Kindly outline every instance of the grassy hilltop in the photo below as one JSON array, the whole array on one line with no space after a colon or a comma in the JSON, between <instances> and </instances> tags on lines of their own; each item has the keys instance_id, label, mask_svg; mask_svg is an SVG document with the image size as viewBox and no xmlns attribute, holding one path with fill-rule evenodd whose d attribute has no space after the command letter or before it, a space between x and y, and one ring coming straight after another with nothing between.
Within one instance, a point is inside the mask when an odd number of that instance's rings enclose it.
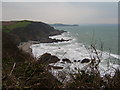
<instances>
[{"instance_id":1,"label":"grassy hilltop","mask_svg":"<svg viewBox=\"0 0 120 90\"><path fill-rule=\"evenodd\" d=\"M13 29L17 28L21 28L22 27L23 28L27 26L27 25L31 23L32 22L24 21L18 21L20 22L14 21L10 21L12 22L3 22L3 31L7 32L11 32Z\"/></svg>"}]
</instances>

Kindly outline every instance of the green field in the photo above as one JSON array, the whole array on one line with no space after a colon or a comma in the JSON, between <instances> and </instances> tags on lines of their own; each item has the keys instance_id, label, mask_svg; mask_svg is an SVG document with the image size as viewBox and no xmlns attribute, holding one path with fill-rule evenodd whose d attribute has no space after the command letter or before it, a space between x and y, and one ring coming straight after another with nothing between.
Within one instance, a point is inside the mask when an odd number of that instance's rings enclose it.
<instances>
[{"instance_id":1,"label":"green field","mask_svg":"<svg viewBox=\"0 0 120 90\"><path fill-rule=\"evenodd\" d=\"M5 26L1 27L3 28L3 31L8 32L9 32L14 29L16 28L25 27L32 22L23 21L19 21L21 22L17 22L17 23Z\"/></svg>"}]
</instances>

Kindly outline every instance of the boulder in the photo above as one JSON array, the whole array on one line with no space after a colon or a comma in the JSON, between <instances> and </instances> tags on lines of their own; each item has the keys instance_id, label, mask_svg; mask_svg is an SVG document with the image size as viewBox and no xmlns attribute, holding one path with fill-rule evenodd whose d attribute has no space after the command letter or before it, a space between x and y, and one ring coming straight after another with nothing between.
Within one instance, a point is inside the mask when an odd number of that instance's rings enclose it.
<instances>
[{"instance_id":1,"label":"boulder","mask_svg":"<svg viewBox=\"0 0 120 90\"><path fill-rule=\"evenodd\" d=\"M77 62L77 60L74 60L74 62Z\"/></svg>"},{"instance_id":2,"label":"boulder","mask_svg":"<svg viewBox=\"0 0 120 90\"><path fill-rule=\"evenodd\" d=\"M79 63L81 60L78 60Z\"/></svg>"},{"instance_id":3,"label":"boulder","mask_svg":"<svg viewBox=\"0 0 120 90\"><path fill-rule=\"evenodd\" d=\"M82 60L81 63L89 63L90 61L91 60L86 58Z\"/></svg>"},{"instance_id":4,"label":"boulder","mask_svg":"<svg viewBox=\"0 0 120 90\"><path fill-rule=\"evenodd\" d=\"M70 60L66 58L67 59L62 59L63 62L71 63L71 61Z\"/></svg>"},{"instance_id":5,"label":"boulder","mask_svg":"<svg viewBox=\"0 0 120 90\"><path fill-rule=\"evenodd\" d=\"M40 63L44 63L47 64L51 63L55 63L61 60L57 57L48 53L46 53L42 55L41 56L38 60Z\"/></svg>"}]
</instances>

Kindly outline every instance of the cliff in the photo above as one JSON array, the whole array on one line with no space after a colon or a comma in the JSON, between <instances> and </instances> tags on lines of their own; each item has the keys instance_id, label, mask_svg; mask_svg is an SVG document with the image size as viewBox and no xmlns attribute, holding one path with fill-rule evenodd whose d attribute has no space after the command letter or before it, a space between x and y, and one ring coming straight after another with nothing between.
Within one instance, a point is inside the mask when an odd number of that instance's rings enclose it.
<instances>
[{"instance_id":1,"label":"cliff","mask_svg":"<svg viewBox=\"0 0 120 90\"><path fill-rule=\"evenodd\" d=\"M3 29L2 42L2 89L15 89L34 88L57 88L62 85L61 84L46 68L45 64L40 64L40 63L36 61L36 59L29 54L24 51L20 50L17 46L18 43L22 41L34 40L38 40L44 37L45 38L46 38L50 35L55 35L60 34L63 32L61 31L56 30L53 28L46 24L41 22L23 21L13 21L11 22L2 22L3 26L2 31Z\"/></svg>"},{"instance_id":2,"label":"cliff","mask_svg":"<svg viewBox=\"0 0 120 90\"><path fill-rule=\"evenodd\" d=\"M14 38L17 38L17 43L21 42L25 42L30 40L44 42L54 42L53 40L49 38L49 36L58 35L59 35L65 31L60 31L55 29L49 25L42 22L29 21L25 20L23 21L5 21L7 22L3 21L2 23L3 29L2 28L3 32L4 32L8 33L14 36Z\"/></svg>"}]
</instances>

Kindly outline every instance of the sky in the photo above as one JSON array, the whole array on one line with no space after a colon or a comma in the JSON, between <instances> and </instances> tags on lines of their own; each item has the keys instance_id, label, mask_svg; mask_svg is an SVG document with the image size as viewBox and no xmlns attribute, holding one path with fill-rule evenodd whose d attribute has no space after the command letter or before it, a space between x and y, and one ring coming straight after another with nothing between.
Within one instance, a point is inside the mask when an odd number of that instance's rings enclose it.
<instances>
[{"instance_id":1,"label":"sky","mask_svg":"<svg viewBox=\"0 0 120 90\"><path fill-rule=\"evenodd\" d=\"M2 5L2 20L27 20L40 21L51 24L55 23L72 24L117 24L118 22L118 3L116 2L3 2Z\"/></svg>"},{"instance_id":2,"label":"sky","mask_svg":"<svg viewBox=\"0 0 120 90\"><path fill-rule=\"evenodd\" d=\"M0 0L3 2L118 2L120 0Z\"/></svg>"}]
</instances>

